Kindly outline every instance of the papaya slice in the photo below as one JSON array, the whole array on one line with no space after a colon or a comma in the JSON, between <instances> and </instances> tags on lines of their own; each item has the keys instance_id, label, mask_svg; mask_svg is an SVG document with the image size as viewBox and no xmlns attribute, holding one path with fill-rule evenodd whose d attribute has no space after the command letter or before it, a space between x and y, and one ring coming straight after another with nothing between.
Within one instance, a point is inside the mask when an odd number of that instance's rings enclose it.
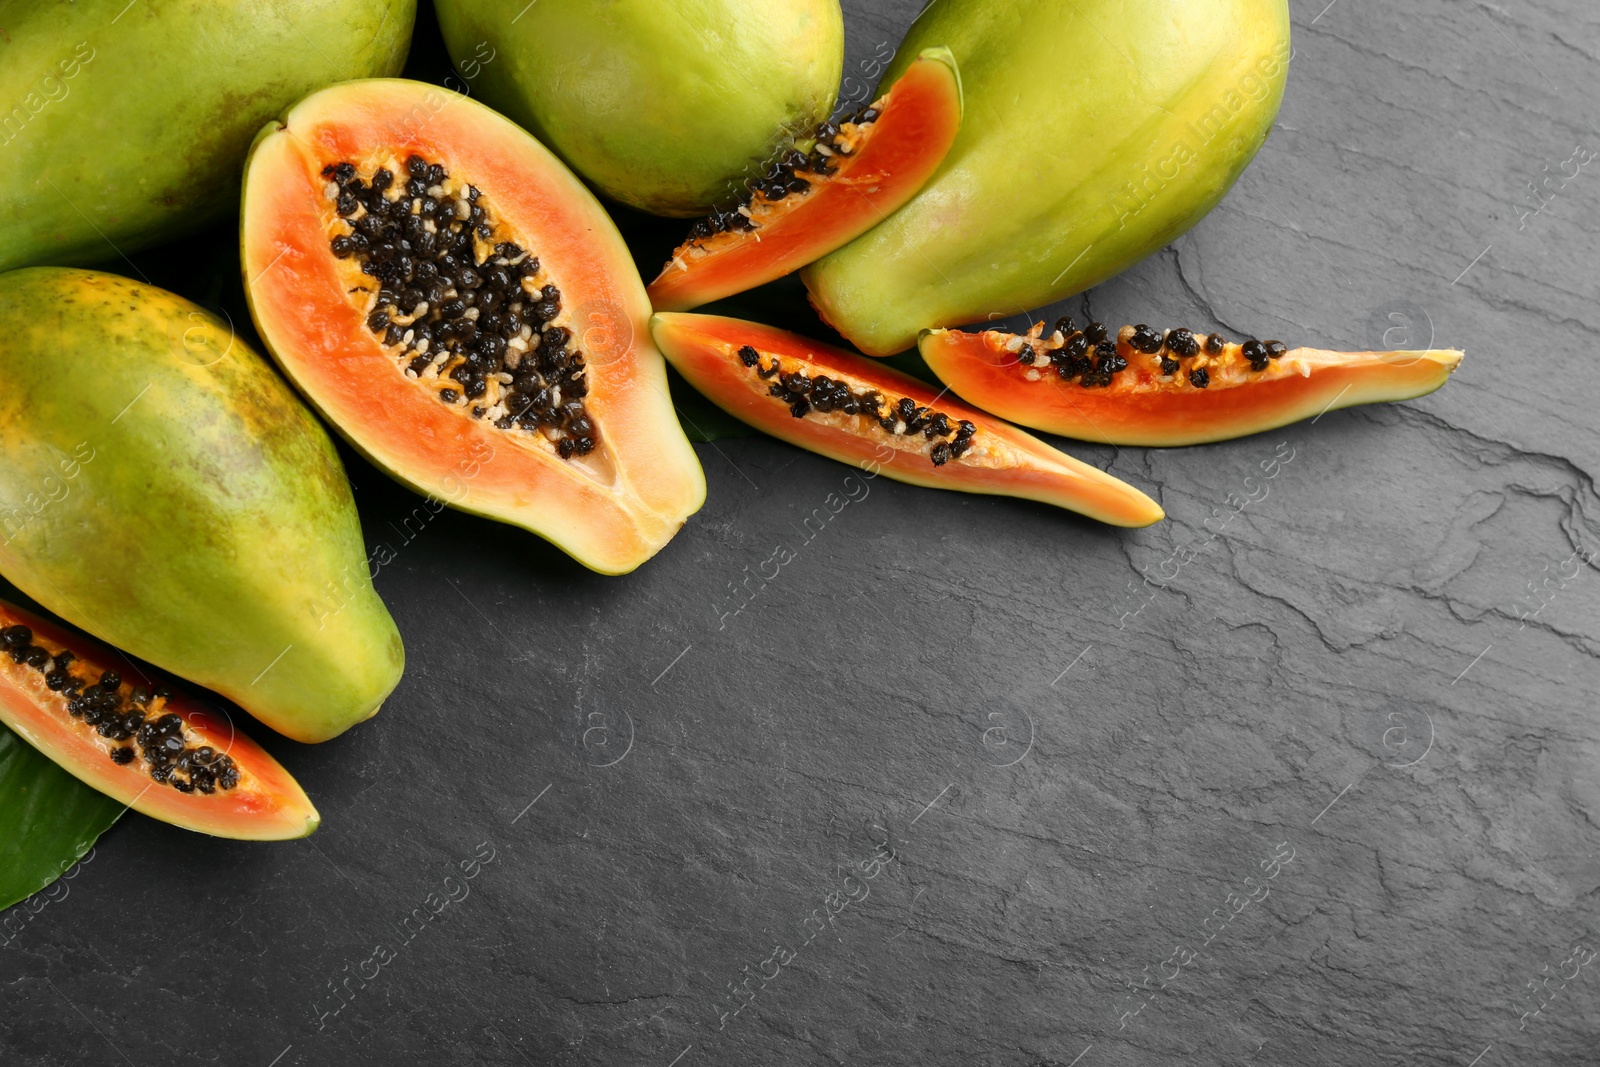
<instances>
[{"instance_id":1,"label":"papaya slice","mask_svg":"<svg viewBox=\"0 0 1600 1067\"><path fill-rule=\"evenodd\" d=\"M234 731L228 719L196 700L147 679L129 677L126 659L115 651L0 600L0 719L22 738L86 784L152 818L215 836L247 840L282 840L306 836L316 829L321 818L294 778L251 739Z\"/></svg>"},{"instance_id":2,"label":"papaya slice","mask_svg":"<svg viewBox=\"0 0 1600 1067\"><path fill-rule=\"evenodd\" d=\"M776 328L732 318L682 313L657 313L650 322L656 341L672 364L688 382L731 415L764 432L812 452L914 485L1028 499L1062 507L1117 526L1145 526L1164 518L1161 507L1139 490L1052 448L1036 438L882 364Z\"/></svg>"},{"instance_id":3,"label":"papaya slice","mask_svg":"<svg viewBox=\"0 0 1600 1067\"><path fill-rule=\"evenodd\" d=\"M1462 361L1461 350L1341 352L1309 348L1290 349L1277 340L1234 342L1182 328L1158 331L1145 324L1123 327L1112 338L1104 325L1092 321L1079 330L1071 317L1062 317L1047 335L1040 321L1027 332L930 330L921 335L918 346L925 362L956 394L994 414L1045 432L1114 445L1174 447L1226 440L1276 428L1337 408L1415 398L1438 389Z\"/></svg>"},{"instance_id":4,"label":"papaya slice","mask_svg":"<svg viewBox=\"0 0 1600 1067\"><path fill-rule=\"evenodd\" d=\"M648 332L649 301L623 240L595 198L549 151L506 119L464 96L417 82L382 79L342 83L310 95L259 134L247 163L242 222L243 267L252 313L262 338L289 377L356 449L401 481L452 506L527 528L600 573L629 572L656 553L704 501L704 474L672 411L662 360Z\"/></svg>"},{"instance_id":5,"label":"papaya slice","mask_svg":"<svg viewBox=\"0 0 1600 1067\"><path fill-rule=\"evenodd\" d=\"M732 209L699 221L647 291L657 311L686 311L782 277L844 246L891 215L926 185L954 144L962 119L961 85L954 57L947 48L926 48L884 96L841 121L818 125L809 151L791 148L750 185L750 194Z\"/></svg>"}]
</instances>

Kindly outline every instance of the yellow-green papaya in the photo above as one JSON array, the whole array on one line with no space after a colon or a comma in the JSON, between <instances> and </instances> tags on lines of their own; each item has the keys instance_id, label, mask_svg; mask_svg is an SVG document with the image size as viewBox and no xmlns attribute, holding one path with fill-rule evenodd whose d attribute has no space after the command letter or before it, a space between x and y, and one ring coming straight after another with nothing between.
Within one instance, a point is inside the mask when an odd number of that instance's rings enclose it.
<instances>
[{"instance_id":1,"label":"yellow-green papaya","mask_svg":"<svg viewBox=\"0 0 1600 1067\"><path fill-rule=\"evenodd\" d=\"M691 217L706 214L713 203L736 194L793 135L808 132L828 116L835 102L843 66L843 19L839 0L540 0L529 4L488 0L435 0L441 29L463 83L459 86L524 126L611 199L660 215Z\"/></svg>"},{"instance_id":2,"label":"yellow-green papaya","mask_svg":"<svg viewBox=\"0 0 1600 1067\"><path fill-rule=\"evenodd\" d=\"M8 0L0 9L0 174L0 270L34 263L72 264L102 261L201 228L236 212L243 164L257 130L301 97L333 81L398 73L405 62L415 18L416 0L133 0Z\"/></svg>"},{"instance_id":3,"label":"yellow-green papaya","mask_svg":"<svg viewBox=\"0 0 1600 1067\"><path fill-rule=\"evenodd\" d=\"M374 713L402 675L403 653L397 628L375 592L348 481L327 433L274 370L221 320L175 294L110 274L46 266L0 274L0 573L52 612L119 648L226 696L278 731L303 742L326 740Z\"/></svg>"},{"instance_id":4,"label":"yellow-green papaya","mask_svg":"<svg viewBox=\"0 0 1600 1067\"><path fill-rule=\"evenodd\" d=\"M803 279L820 314L865 353L884 356L911 347L921 330L1009 316L1070 296L1115 274L1187 231L1221 199L1262 145L1280 106L1290 55L1287 0L932 0L911 29L883 80L890 84L925 47L949 46L960 66L966 113L959 136L940 169L912 200L871 231L804 270Z\"/></svg>"}]
</instances>

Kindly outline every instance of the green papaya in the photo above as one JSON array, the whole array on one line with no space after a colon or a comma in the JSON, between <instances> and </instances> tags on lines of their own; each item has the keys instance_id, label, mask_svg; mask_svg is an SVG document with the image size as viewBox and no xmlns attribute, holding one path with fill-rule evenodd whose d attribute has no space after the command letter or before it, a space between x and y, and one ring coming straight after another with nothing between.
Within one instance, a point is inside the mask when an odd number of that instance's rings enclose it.
<instances>
[{"instance_id":1,"label":"green papaya","mask_svg":"<svg viewBox=\"0 0 1600 1067\"><path fill-rule=\"evenodd\" d=\"M374 590L349 484L326 432L273 369L222 321L174 294L113 275L65 268L26 268L0 278L0 541L0 573L51 611L120 649L229 697L268 725L300 741L321 741L372 715L399 680L404 656L396 627Z\"/></svg>"},{"instance_id":2,"label":"green papaya","mask_svg":"<svg viewBox=\"0 0 1600 1067\"><path fill-rule=\"evenodd\" d=\"M10 0L0 10L0 160L9 179L0 188L0 270L46 262L58 264L99 262L201 228L236 212L243 164L257 130L299 98L335 80L397 74L406 61L417 0L233 0L221 4L199 0L87 0Z\"/></svg>"},{"instance_id":3,"label":"green papaya","mask_svg":"<svg viewBox=\"0 0 1600 1067\"><path fill-rule=\"evenodd\" d=\"M692 217L706 214L714 203L732 196L793 136L814 129L833 109L843 67L843 19L839 0L697 0L693 3L664 3L659 0L540 0L528 4L486 0L435 0L441 30L465 89L527 128L611 199L660 215Z\"/></svg>"},{"instance_id":4,"label":"green papaya","mask_svg":"<svg viewBox=\"0 0 1600 1067\"><path fill-rule=\"evenodd\" d=\"M1174 240L1203 217L1231 187L1264 141L1280 106L1290 55L1287 0L933 0L909 32L883 80L890 84L924 47L948 45L960 65L966 118L941 168L912 200L870 232L807 268L802 277L821 316L866 353L883 356L909 348L923 329L977 322L1036 308L1089 288Z\"/></svg>"}]
</instances>

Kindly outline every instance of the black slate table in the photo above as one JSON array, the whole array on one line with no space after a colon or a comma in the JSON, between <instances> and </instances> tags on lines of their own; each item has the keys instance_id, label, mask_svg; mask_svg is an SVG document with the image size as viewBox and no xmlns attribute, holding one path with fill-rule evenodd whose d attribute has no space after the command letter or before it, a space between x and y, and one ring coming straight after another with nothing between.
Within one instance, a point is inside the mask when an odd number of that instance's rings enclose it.
<instances>
[{"instance_id":1,"label":"black slate table","mask_svg":"<svg viewBox=\"0 0 1600 1067\"><path fill-rule=\"evenodd\" d=\"M1600 1063L1600 731L1596 725L1600 608L1596 328L1600 328L1600 170L1565 163L1600 148L1600 12L1580 0L1509 4L1292 0L1296 55L1278 127L1231 196L1191 233L1121 277L1056 309L1332 347L1465 347L1466 364L1441 393L1205 449L1067 448L1159 497L1171 518L1148 531L1120 532L1025 503L931 492L873 479L762 437L699 445L711 489L706 507L652 564L621 580L590 576L528 534L452 512L406 527L417 499L347 453L368 540L395 553L376 579L408 642L409 671L378 720L318 748L265 739L320 804L325 826L309 840L272 847L212 841L131 814L103 838L70 887L0 950L0 1063L21 1065L766 1064L1136 1065ZM157 282L241 311L226 228L138 260ZM916 9L913 0L853 0L849 70L892 47ZM745 297L742 312L823 335L792 282ZM619 214L647 269L681 228ZM412 73L437 79L447 73L425 9ZM760 566L782 544L794 555L775 578Z\"/></svg>"}]
</instances>

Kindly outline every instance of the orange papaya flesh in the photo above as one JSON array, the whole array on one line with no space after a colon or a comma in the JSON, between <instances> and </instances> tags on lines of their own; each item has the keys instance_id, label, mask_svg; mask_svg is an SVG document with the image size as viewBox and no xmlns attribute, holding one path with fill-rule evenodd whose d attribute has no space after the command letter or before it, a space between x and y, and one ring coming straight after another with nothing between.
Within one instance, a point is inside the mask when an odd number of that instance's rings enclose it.
<instances>
[{"instance_id":1,"label":"orange papaya flesh","mask_svg":"<svg viewBox=\"0 0 1600 1067\"><path fill-rule=\"evenodd\" d=\"M320 816L292 776L252 740L236 732L225 716L188 696L132 675L125 658L116 651L0 600L0 721L84 783L153 818L210 835L247 840L281 840L306 836L318 827Z\"/></svg>"},{"instance_id":2,"label":"orange papaya flesh","mask_svg":"<svg viewBox=\"0 0 1600 1067\"><path fill-rule=\"evenodd\" d=\"M703 472L671 409L662 359L649 338L649 301L622 238L591 193L537 141L494 112L462 96L414 81L347 82L312 94L258 136L247 165L242 224L243 267L252 312L262 338L290 378L357 449L404 483L451 505L527 528L597 571L622 574L659 551L704 500Z\"/></svg>"},{"instance_id":3,"label":"orange papaya flesh","mask_svg":"<svg viewBox=\"0 0 1600 1067\"><path fill-rule=\"evenodd\" d=\"M1338 408L1419 397L1439 388L1464 358L1460 350L1340 352L1309 348L1289 349L1279 341L1227 342L1222 336L1179 329L1159 331L1144 324L1122 327L1113 338L1099 322L1077 329L1071 318L1062 318L1048 334L1042 321L1026 332L926 330L919 340L920 355L938 378L969 402L1019 424L1059 435L1115 445L1173 447L1225 440L1273 429Z\"/></svg>"},{"instance_id":4,"label":"orange papaya flesh","mask_svg":"<svg viewBox=\"0 0 1600 1067\"><path fill-rule=\"evenodd\" d=\"M923 187L949 152L961 125L962 105L959 75L948 49L927 49L881 98L843 120L819 125L810 152L792 149L770 165L742 203L698 222L648 289L653 306L660 311L686 311L780 278L847 244L888 217Z\"/></svg>"},{"instance_id":5,"label":"orange papaya flesh","mask_svg":"<svg viewBox=\"0 0 1600 1067\"><path fill-rule=\"evenodd\" d=\"M689 383L730 414L752 426L799 447L909 484L1034 500L1075 511L1117 526L1146 526L1163 518L1162 508L1142 492L1047 445L1039 439L882 364L776 328L731 318L681 313L657 313L651 328L666 357Z\"/></svg>"}]
</instances>

